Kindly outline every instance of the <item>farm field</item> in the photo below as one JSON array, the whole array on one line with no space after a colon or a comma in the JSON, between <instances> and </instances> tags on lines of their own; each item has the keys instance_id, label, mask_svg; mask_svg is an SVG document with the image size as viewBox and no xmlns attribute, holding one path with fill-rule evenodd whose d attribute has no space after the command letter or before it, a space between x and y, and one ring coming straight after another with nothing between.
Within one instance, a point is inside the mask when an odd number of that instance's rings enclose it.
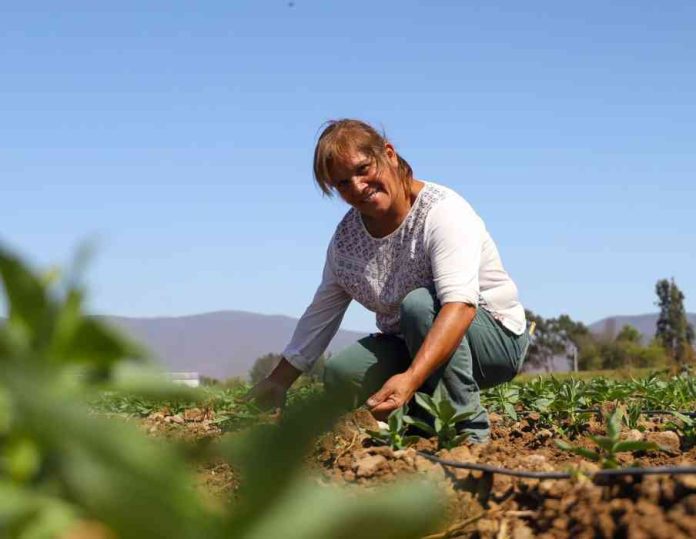
<instances>
[{"instance_id":1,"label":"farm field","mask_svg":"<svg viewBox=\"0 0 696 539\"><path fill-rule=\"evenodd\" d=\"M0 251L0 272L11 314L0 330L0 537L43 539L111 539L118 538L217 539L350 539L475 537L523 539L529 537L695 537L696 528L696 378L687 370L622 379L537 377L499 386L482 395L492 423L490 443L471 446L453 427L461 419L443 394L415 396L420 410L397 411L381 426L363 408L345 415L319 384L301 383L291 392L283 413L264 413L242 399L249 386L190 388L169 383L161 373L154 373L139 348L100 321L82 313L83 291L70 278L61 286L31 271L14 255Z\"/></svg>"},{"instance_id":2,"label":"farm field","mask_svg":"<svg viewBox=\"0 0 696 539\"><path fill-rule=\"evenodd\" d=\"M406 478L426 477L447 493L446 522L428 537L487 537L493 538L560 537L695 537L696 529L696 468L691 474L623 475L591 478L603 469L682 467L696 466L696 418L667 411L696 411L696 380L689 376L660 377L655 374L641 379L611 380L602 376L586 380L539 377L499 387L484 393L492 424L491 441L484 446L420 437L407 444L403 442L405 423L383 436L393 444L379 442L375 433L381 428L365 409L342 416L332 429L315 440L305 460L307 471L317 473L322 484L338 484L365 491ZM197 404L148 402L136 399L103 397L95 407L102 412L132 417L149 436L193 440L214 440L229 432L241 432L260 422L273 423L279 418L272 414L264 414L239 400L246 390L245 386L230 390L208 389L209 398ZM239 481L235 471L226 464L209 464L198 469L199 486L205 494L224 499L236 498ZM521 478L507 475L445 466L423 455L431 455L450 461L481 464L520 472L570 472L571 478L557 479ZM308 385L291 394L290 409L322 390L318 385ZM614 437L614 449L626 449L612 454L607 438Z\"/></svg>"}]
</instances>

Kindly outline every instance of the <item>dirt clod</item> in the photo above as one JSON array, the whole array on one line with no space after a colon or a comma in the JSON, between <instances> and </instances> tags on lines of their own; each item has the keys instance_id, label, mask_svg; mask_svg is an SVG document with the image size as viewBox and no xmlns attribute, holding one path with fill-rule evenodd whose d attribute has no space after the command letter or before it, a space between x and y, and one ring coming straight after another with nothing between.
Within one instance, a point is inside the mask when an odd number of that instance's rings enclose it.
<instances>
[{"instance_id":1,"label":"dirt clod","mask_svg":"<svg viewBox=\"0 0 696 539\"><path fill-rule=\"evenodd\" d=\"M381 455L369 455L356 462L353 466L357 477L366 478L371 477L382 467L387 464L387 459Z\"/></svg>"}]
</instances>

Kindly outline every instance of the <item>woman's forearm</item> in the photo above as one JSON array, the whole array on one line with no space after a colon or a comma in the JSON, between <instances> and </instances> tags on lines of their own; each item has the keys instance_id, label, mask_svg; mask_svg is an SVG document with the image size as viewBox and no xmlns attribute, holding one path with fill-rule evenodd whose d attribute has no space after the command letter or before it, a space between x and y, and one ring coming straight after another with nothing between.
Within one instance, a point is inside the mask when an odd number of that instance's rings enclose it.
<instances>
[{"instance_id":1,"label":"woman's forearm","mask_svg":"<svg viewBox=\"0 0 696 539\"><path fill-rule=\"evenodd\" d=\"M406 372L413 377L415 387L420 387L432 373L436 371L454 353L472 322L476 313L476 307L466 303L446 303L440 310L424 341Z\"/></svg>"}]
</instances>

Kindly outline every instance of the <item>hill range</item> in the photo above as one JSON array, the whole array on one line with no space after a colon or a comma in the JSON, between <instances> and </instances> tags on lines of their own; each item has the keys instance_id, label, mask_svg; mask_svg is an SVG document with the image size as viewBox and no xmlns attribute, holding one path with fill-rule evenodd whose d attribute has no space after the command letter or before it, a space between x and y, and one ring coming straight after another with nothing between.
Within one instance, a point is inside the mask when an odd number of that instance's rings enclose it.
<instances>
[{"instance_id":1,"label":"hill range","mask_svg":"<svg viewBox=\"0 0 696 539\"><path fill-rule=\"evenodd\" d=\"M239 311L221 311L190 316L159 318L106 317L109 321L148 347L154 358L163 363L171 371L196 371L204 375L222 379L234 376L246 377L257 357L269 353L280 353L289 341L298 319L286 316L268 315ZM642 334L646 344L654 335L658 313L644 315L607 317L588 326L594 334L614 337L626 323L632 325ZM368 333L340 330L329 345L329 351L334 352L354 342ZM696 314L688 314L689 321L696 326Z\"/></svg>"},{"instance_id":2,"label":"hill range","mask_svg":"<svg viewBox=\"0 0 696 539\"><path fill-rule=\"evenodd\" d=\"M240 311L220 311L188 316L144 318L112 316L101 316L133 339L143 344L154 359L170 371L194 371L206 376L222 379L235 376L246 377L256 358L268 353L280 353L289 341L298 319L280 315L269 315ZM633 326L643 335L643 340L646 344L654 335L658 313L641 315L611 316L588 325L593 334L614 337L626 323ZM328 351L334 352L354 342L368 333L345 330L340 330L329 345ZM696 328L696 313L688 313L688 319Z\"/></svg>"},{"instance_id":3,"label":"hill range","mask_svg":"<svg viewBox=\"0 0 696 539\"><path fill-rule=\"evenodd\" d=\"M145 345L154 359L164 364L169 371L194 371L206 376L222 379L235 376L245 377L258 357L270 353L280 353L289 342L298 319L280 315L266 315L241 311L220 311L196 315L176 317L140 318L108 316L103 317L133 339ZM328 351L334 352L351 344L368 333L340 330L329 345Z\"/></svg>"},{"instance_id":4,"label":"hill range","mask_svg":"<svg viewBox=\"0 0 696 539\"><path fill-rule=\"evenodd\" d=\"M614 338L623 327L625 325L630 325L637 329L641 334L643 344L647 344L654 336L656 331L656 325L658 317L658 313L650 313L652 314L634 315L624 315L608 317L593 323L588 326L591 332L595 334ZM690 324L696 328L696 313L686 313Z\"/></svg>"}]
</instances>

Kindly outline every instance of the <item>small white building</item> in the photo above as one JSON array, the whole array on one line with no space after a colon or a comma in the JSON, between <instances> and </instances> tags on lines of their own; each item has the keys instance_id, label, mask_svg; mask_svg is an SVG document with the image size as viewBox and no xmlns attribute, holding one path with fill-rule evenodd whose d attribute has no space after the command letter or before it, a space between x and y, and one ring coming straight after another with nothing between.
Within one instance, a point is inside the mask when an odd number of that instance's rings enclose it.
<instances>
[{"instance_id":1,"label":"small white building","mask_svg":"<svg viewBox=\"0 0 696 539\"><path fill-rule=\"evenodd\" d=\"M198 372L172 372L168 374L172 382L184 385L191 387L199 387L200 383L200 377Z\"/></svg>"}]
</instances>

